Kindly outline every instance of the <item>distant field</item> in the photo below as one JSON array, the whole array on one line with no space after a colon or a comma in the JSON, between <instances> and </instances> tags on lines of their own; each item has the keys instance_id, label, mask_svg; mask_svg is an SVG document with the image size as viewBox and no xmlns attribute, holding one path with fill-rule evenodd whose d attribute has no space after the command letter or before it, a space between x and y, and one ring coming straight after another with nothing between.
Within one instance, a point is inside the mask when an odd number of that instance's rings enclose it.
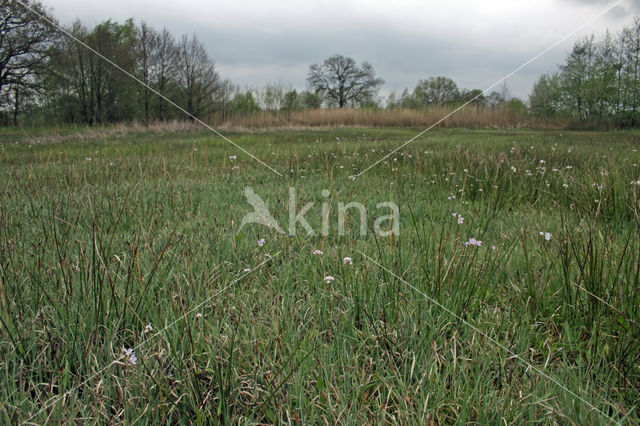
<instances>
[{"instance_id":1,"label":"distant field","mask_svg":"<svg viewBox=\"0 0 640 426\"><path fill-rule=\"evenodd\" d=\"M429 132L362 175L354 177L422 129L344 129L231 133L227 136L283 175L279 176L218 137L205 132L95 132L78 138L75 130L0 130L0 423L43 422L168 423L452 423L637 424L640 420L640 132L478 131L451 129ZM253 210L243 193L247 187L263 199L285 234L254 223L239 229L244 216ZM296 215L307 202L315 202L304 217L317 235L308 236L301 225L289 236L290 187L296 188ZM399 235L380 236L374 232L375 221L394 211L382 202L397 204ZM358 210L348 209L340 236L338 203L362 203L367 213L366 235L361 236ZM323 236L323 207L329 218Z\"/></svg>"}]
</instances>

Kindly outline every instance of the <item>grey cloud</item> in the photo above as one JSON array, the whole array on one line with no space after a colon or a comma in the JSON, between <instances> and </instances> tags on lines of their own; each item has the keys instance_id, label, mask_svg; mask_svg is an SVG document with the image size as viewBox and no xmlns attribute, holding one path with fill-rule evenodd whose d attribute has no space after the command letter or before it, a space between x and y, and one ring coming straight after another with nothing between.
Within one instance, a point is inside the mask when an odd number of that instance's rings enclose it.
<instances>
[{"instance_id":1,"label":"grey cloud","mask_svg":"<svg viewBox=\"0 0 640 426\"><path fill-rule=\"evenodd\" d=\"M414 87L419 79L440 75L451 77L462 87L484 89L532 57L545 47L541 43L551 43L570 30L569 25L578 25L579 18L566 19L573 9L580 17L592 16L610 2L605 0L556 0L555 4L530 9L539 16L549 16L548 21L520 24L508 15L487 14L479 21L472 12L461 10L462 15L452 15L438 11L444 20L430 19L417 14L410 7L394 6L375 13L359 10L348 0L334 0L346 5L339 17L325 7L293 16L286 15L292 11L288 2L273 0L268 9L256 11L248 5L230 2L215 4L203 2L196 7L195 0L188 0L183 10L170 3L152 10L144 9L142 2L115 0L113 7L97 2L81 10L70 0L50 0L54 12L67 24L78 15L88 26L109 18L120 20L133 16L159 28L166 25L175 35L196 33L205 45L224 77L243 86L259 86L269 82L279 82L295 88L305 88L308 66L336 53L351 56L359 62L369 61L385 81L384 92ZM513 92L525 97L539 74L552 70L563 61L573 42L569 41L545 55L508 80ZM618 19L608 14L586 31L598 34L610 24L613 32L631 21L631 9L640 10L640 0L631 0L620 8L627 14ZM452 2L451 8L464 6L463 2ZM449 6L439 6L449 13ZM257 7L264 7L264 3L256 3Z\"/></svg>"},{"instance_id":2,"label":"grey cloud","mask_svg":"<svg viewBox=\"0 0 640 426\"><path fill-rule=\"evenodd\" d=\"M631 17L640 13L640 0L627 0L612 9L609 13L617 19L623 19ZM609 5L613 4L615 1L607 0L559 0L563 3L569 3L578 6L596 6L601 9L605 9Z\"/></svg>"},{"instance_id":3,"label":"grey cloud","mask_svg":"<svg viewBox=\"0 0 640 426\"><path fill-rule=\"evenodd\" d=\"M220 66L221 70L240 73L247 80L239 82L244 85L263 84L269 81L278 81L289 83L295 88L304 88L306 84L306 75L309 65L320 62L329 56L338 53L350 56L359 62L366 61L371 63L382 78L386 80L385 89L388 91L414 87L419 79L440 75L452 77L461 87L485 89L528 60L538 52L525 49L516 53L506 53L493 46L484 46L465 41L455 41L444 39L420 39L395 31L381 32L379 28L369 27L359 27L357 35L346 28L312 36L307 33L294 31L277 34L241 35L212 30L200 33L201 40L209 47L211 55ZM560 49L549 54L519 73L519 77L510 79L509 84L516 95L525 96L531 88L532 83L538 75L551 69L565 58L565 51ZM226 75L233 80L235 75Z\"/></svg>"}]
</instances>

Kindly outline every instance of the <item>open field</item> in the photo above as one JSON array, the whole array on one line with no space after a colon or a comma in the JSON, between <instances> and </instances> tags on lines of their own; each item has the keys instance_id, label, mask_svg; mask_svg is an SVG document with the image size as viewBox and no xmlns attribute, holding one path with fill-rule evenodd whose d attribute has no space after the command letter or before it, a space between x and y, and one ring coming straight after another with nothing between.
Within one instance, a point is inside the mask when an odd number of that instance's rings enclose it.
<instances>
[{"instance_id":1,"label":"open field","mask_svg":"<svg viewBox=\"0 0 640 426\"><path fill-rule=\"evenodd\" d=\"M231 139L284 175L279 176L219 138L204 132L167 133L157 132L66 139L5 129L0 134L0 422L213 423L451 423L638 424L640 395L640 133L445 129L426 134L359 177L350 179L422 129L345 128L341 129L228 134ZM243 193L248 186L262 198L281 226L288 232L290 187L295 187L298 212L307 202L315 203L304 216L317 235L309 236L300 225L292 236L255 224L239 229L243 217L252 210ZM390 214L383 201L399 206L399 236L381 236L373 232L375 219ZM347 210L344 236L339 233L338 203L362 202L367 213L366 235L361 236L357 210ZM322 236L323 203L329 207L328 235Z\"/></svg>"}]
</instances>

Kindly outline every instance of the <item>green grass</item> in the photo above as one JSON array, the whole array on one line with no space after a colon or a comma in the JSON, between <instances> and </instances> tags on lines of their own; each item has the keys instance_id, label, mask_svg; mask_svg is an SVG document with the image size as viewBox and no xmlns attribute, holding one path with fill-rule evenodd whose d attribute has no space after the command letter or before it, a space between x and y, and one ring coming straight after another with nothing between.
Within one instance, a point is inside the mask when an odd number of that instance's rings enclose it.
<instances>
[{"instance_id":1,"label":"green grass","mask_svg":"<svg viewBox=\"0 0 640 426\"><path fill-rule=\"evenodd\" d=\"M347 129L229 134L232 139L285 175L280 177L225 142L206 133L142 134L36 144L48 132L27 136L12 129L0 132L0 422L209 423L493 423L634 424L640 422L640 235L638 194L640 133L450 130L428 133L356 179L349 179L420 131L415 129ZM252 210L242 194L248 185L265 200L283 228L287 229L289 186L295 186L299 205L316 202L306 217L318 235L308 237L300 226L292 237L255 225L238 230L243 216ZM375 205L388 200L399 204L400 235L382 238L372 232L374 219L389 213ZM337 202L362 202L368 211L368 235L359 236L359 221L352 209L343 236L337 233ZM320 236L323 201L330 204L330 235ZM122 358L123 348L134 348L139 362L132 366ZM483 241L482 247L464 247L471 236ZM465 217L459 226L452 212ZM553 234L548 242L539 232Z\"/></svg>"}]
</instances>

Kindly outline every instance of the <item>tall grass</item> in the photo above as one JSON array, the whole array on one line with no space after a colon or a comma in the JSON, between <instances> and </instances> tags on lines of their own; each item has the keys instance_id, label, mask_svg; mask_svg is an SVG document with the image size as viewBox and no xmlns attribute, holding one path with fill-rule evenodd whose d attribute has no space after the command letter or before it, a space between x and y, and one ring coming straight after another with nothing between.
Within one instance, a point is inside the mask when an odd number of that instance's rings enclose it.
<instances>
[{"instance_id":1,"label":"tall grass","mask_svg":"<svg viewBox=\"0 0 640 426\"><path fill-rule=\"evenodd\" d=\"M0 423L411 423L515 423L636 424L640 419L640 320L639 135L635 132L584 132L509 130L437 130L407 146L355 180L350 178L414 135L415 131L385 128L346 128L233 134L233 140L284 174L284 180L206 132L151 132L41 143L0 134L0 387ZM256 225L238 230L241 219L250 210L242 191L249 185L266 201L276 219L286 229L290 185L296 186L298 208L315 201L306 218L317 232L322 226L321 203L330 203L331 229L329 236L283 235ZM359 235L358 215L347 216L345 236L335 233L337 201L364 203L369 213L368 230L376 216L389 213L375 207L380 201L395 201L400 207L400 236ZM134 366L122 355L124 349L135 349L138 360ZM482 247L464 245L471 237L482 240ZM360 250L384 268L357 254Z\"/></svg>"},{"instance_id":2,"label":"tall grass","mask_svg":"<svg viewBox=\"0 0 640 426\"><path fill-rule=\"evenodd\" d=\"M229 119L213 118L213 122L228 128L301 127L340 126L383 127L429 127L452 112L452 107L433 107L425 110L401 109L388 110L384 109L369 110L365 109L319 109L285 112L276 112L264 111L249 115L238 115ZM510 111L506 108L489 108L477 106L467 106L441 123L440 127L455 127L519 128L523 127L548 128L557 128L566 126L566 122L562 120L540 118L532 117L527 114Z\"/></svg>"},{"instance_id":3,"label":"tall grass","mask_svg":"<svg viewBox=\"0 0 640 426\"><path fill-rule=\"evenodd\" d=\"M295 111L264 111L248 114L213 114L206 121L220 130L235 132L261 132L278 129L283 130L296 130L343 127L422 128L430 127L452 112L452 107L433 107L425 110L401 109L388 110L382 109L319 109ZM169 134L179 132L186 133L201 132L205 130L199 123L186 120L170 120L147 123L136 121L118 123L102 126L55 126L46 128L46 132L40 127L28 127L6 128L3 134L31 143L49 143L71 141L82 141L123 137L139 134ZM561 129L576 125L562 119L555 119L534 117L522 112L511 111L507 108L489 108L477 106L468 106L449 117L436 127L443 128L483 128L506 129L531 128L546 129Z\"/></svg>"}]
</instances>

